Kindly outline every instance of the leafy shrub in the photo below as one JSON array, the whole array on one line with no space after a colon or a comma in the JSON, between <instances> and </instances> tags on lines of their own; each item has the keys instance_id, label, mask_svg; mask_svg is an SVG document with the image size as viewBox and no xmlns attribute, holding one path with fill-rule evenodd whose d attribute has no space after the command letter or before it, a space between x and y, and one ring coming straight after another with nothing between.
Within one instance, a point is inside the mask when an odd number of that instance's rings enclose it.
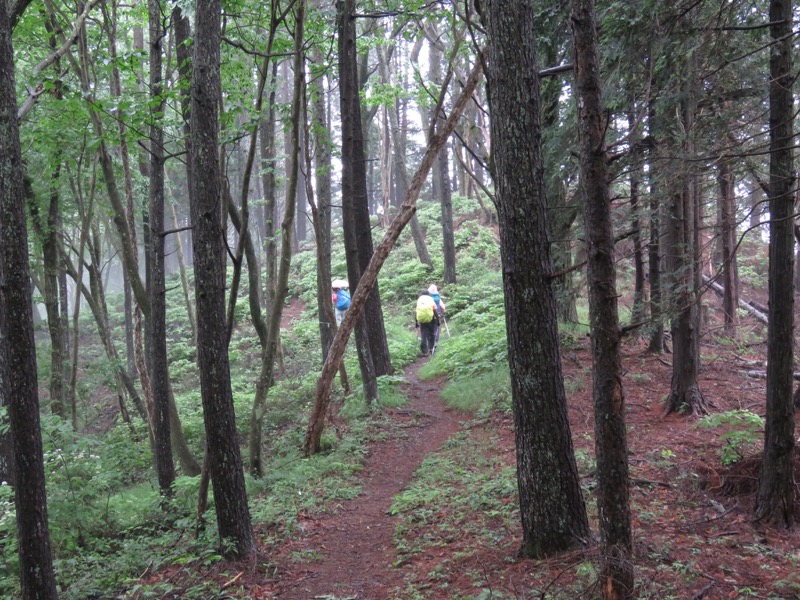
<instances>
[{"instance_id":1,"label":"leafy shrub","mask_svg":"<svg viewBox=\"0 0 800 600\"><path fill-rule=\"evenodd\" d=\"M698 421L698 427L713 428L730 427L720 434L720 440L725 443L720 451L720 460L723 465L729 465L737 462L742 459L747 451L756 448L763 438L764 418L746 409L738 409L721 413L705 416Z\"/></svg>"}]
</instances>

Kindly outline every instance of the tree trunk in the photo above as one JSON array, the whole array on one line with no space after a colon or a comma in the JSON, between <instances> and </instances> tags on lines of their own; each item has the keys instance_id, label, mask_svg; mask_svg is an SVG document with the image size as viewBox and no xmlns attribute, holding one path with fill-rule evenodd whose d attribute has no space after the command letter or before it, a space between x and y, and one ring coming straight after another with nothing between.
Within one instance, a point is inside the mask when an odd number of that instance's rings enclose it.
<instances>
[{"instance_id":1,"label":"tree trunk","mask_svg":"<svg viewBox=\"0 0 800 600\"><path fill-rule=\"evenodd\" d=\"M535 24L533 3L529 0L518 0L512 3L489 0L482 15L493 52L486 72L491 124L503 271L508 354L516 437L517 471L523 537L520 556L541 558L584 544L589 533L586 511L581 493L569 426L559 350L557 318L548 235L541 141L539 79L535 48Z\"/></svg>"},{"instance_id":2,"label":"tree trunk","mask_svg":"<svg viewBox=\"0 0 800 600\"><path fill-rule=\"evenodd\" d=\"M175 246L178 259L179 271L186 309L191 331L192 339L192 345L196 345L196 320L194 308L191 301L191 296L184 255L182 238L180 232L175 232ZM170 202L170 206L173 228L177 230L182 228L178 219L174 204Z\"/></svg>"},{"instance_id":3,"label":"tree trunk","mask_svg":"<svg viewBox=\"0 0 800 600\"><path fill-rule=\"evenodd\" d=\"M316 192L315 196L309 192L317 251L317 304L322 356L324 362L333 339L335 328L335 318L330 299L331 267L331 199L332 195L331 176L331 162L332 142L327 124L324 78L318 77L308 83L311 111L310 115L312 136L315 150L314 155L314 171ZM312 59L315 65L321 65L325 59L319 47L312 49ZM307 140L308 146L312 140Z\"/></svg>"},{"instance_id":4,"label":"tree trunk","mask_svg":"<svg viewBox=\"0 0 800 600\"><path fill-rule=\"evenodd\" d=\"M381 110L382 140L381 138L380 156L381 174L380 178L381 182L382 202L381 201L382 210L381 221L384 227L388 227L392 219L392 180L391 139L391 130L389 124L388 107L384 105Z\"/></svg>"},{"instance_id":5,"label":"tree trunk","mask_svg":"<svg viewBox=\"0 0 800 600\"><path fill-rule=\"evenodd\" d=\"M129 148L127 138L126 120L119 109L115 108L113 112L118 125L120 153L124 182L126 202L126 218L131 238L131 243L136 246L135 206ZM118 98L122 97L121 80L117 59L117 28L119 22L117 18L117 2L110 3L111 15L108 11L108 5L103 4L103 11L104 23L107 34L111 69L110 90L112 97ZM134 327L135 318L134 313L141 309L134 304L133 292L128 269L123 269L123 277L126 333L126 358L129 374L132 378L136 372L136 358L137 350L134 345L135 334ZM140 30L141 38L135 33L135 48L143 50L143 31ZM137 46L140 41L142 46Z\"/></svg>"},{"instance_id":6,"label":"tree trunk","mask_svg":"<svg viewBox=\"0 0 800 600\"><path fill-rule=\"evenodd\" d=\"M11 27L8 11L0 9L0 368L12 439L16 479L15 502L21 590L23 599L57 599L57 594L50 547L43 453L40 425L35 342L33 330L32 293L29 275L27 224L24 208L23 169L18 126Z\"/></svg>"},{"instance_id":7,"label":"tree trunk","mask_svg":"<svg viewBox=\"0 0 800 600\"><path fill-rule=\"evenodd\" d=\"M585 200L585 222L593 384L593 395L595 410L595 442L598 490L597 496L603 561L599 587L604 600L625 600L634 597L634 576L632 562L633 549L631 525L629 473L620 349L621 340L617 301L615 260L607 156L600 82L600 62L594 0L572 0L571 22L574 42L574 66L580 147L580 181Z\"/></svg>"},{"instance_id":8,"label":"tree trunk","mask_svg":"<svg viewBox=\"0 0 800 600\"><path fill-rule=\"evenodd\" d=\"M118 382L118 402L122 416L127 412L124 396L126 389L140 416L147 426L150 433L148 414L144 403L135 388L132 377L119 357L113 339L108 318L108 311L103 291L100 272L93 248L91 238L87 237L87 245L89 252L93 257L93 261L87 264L82 256L78 256L88 271L90 287L88 289L83 282L80 267L71 266L67 256L62 254L69 274L79 289L94 316L100 338L110 362L116 366L116 375ZM88 217L83 217L84 226L88 229Z\"/></svg>"},{"instance_id":9,"label":"tree trunk","mask_svg":"<svg viewBox=\"0 0 800 600\"><path fill-rule=\"evenodd\" d=\"M277 250L275 225L277 212L276 187L276 178L275 171L277 163L275 141L275 113L276 93L273 85L269 98L267 113L260 124L259 136L261 156L262 185L264 196L264 228L265 296L265 302L267 306L272 306L274 302L277 267ZM277 62L273 63L272 80L276 80L277 72Z\"/></svg>"},{"instance_id":10,"label":"tree trunk","mask_svg":"<svg viewBox=\"0 0 800 600\"><path fill-rule=\"evenodd\" d=\"M662 210L660 201L661 193L656 193L658 184L655 173L651 170L649 174L650 182L649 222L650 230L650 237L648 249L648 268L650 287L650 295L649 310L652 322L648 351L656 353L664 352L664 330L662 296L661 267L661 236ZM651 101L648 110L648 116L650 135L656 136L661 134L661 115L656 111L655 102Z\"/></svg>"},{"instance_id":11,"label":"tree trunk","mask_svg":"<svg viewBox=\"0 0 800 600\"><path fill-rule=\"evenodd\" d=\"M262 353L261 367L251 414L249 437L249 458L251 474L259 477L263 475L262 444L263 423L266 410L265 404L268 393L274 382L275 363L278 346L278 335L284 304L288 291L288 282L292 253L292 234L295 215L297 190L299 179L301 109L304 78L304 61L303 42L305 10L305 0L300 1L295 13L294 52L291 124L290 149L288 156L292 157L287 182L287 195L284 204L284 215L281 225L281 250L274 302L270 309L270 316L266 346Z\"/></svg>"},{"instance_id":12,"label":"tree trunk","mask_svg":"<svg viewBox=\"0 0 800 600\"><path fill-rule=\"evenodd\" d=\"M794 169L793 154L793 83L792 26L793 4L791 0L771 0L769 17L772 42L770 53L770 174L769 197L770 229L769 260L769 308L766 418L763 462L759 478L755 509L756 520L778 524L788 528L793 527L796 496L794 476L794 414L792 394L794 311L793 262L794 257L793 208Z\"/></svg>"},{"instance_id":13,"label":"tree trunk","mask_svg":"<svg viewBox=\"0 0 800 600\"><path fill-rule=\"evenodd\" d=\"M153 397L155 456L161 497L171 497L175 476L175 470L172 456L169 411L169 379L166 334L166 291L164 261L164 143L164 135L162 119L165 103L161 96L163 88L162 79L162 41L164 37L162 26L162 8L160 0L148 0L149 25L150 87L151 114L150 141L149 220L150 229L148 295L150 304L149 351L150 380Z\"/></svg>"},{"instance_id":14,"label":"tree trunk","mask_svg":"<svg viewBox=\"0 0 800 600\"><path fill-rule=\"evenodd\" d=\"M256 160L258 136L257 129L253 129L250 134L248 150L243 169L240 197L241 214L237 209L230 195L230 187L226 185L225 192L229 216L240 238L235 253L235 268L229 296L228 323L227 339L230 344L234 321L236 300L243 256L247 257L248 279L248 299L252 322L260 341L262 352L266 349L268 342L267 326L263 318L261 307L261 279L259 267L250 227L249 195L253 169ZM264 91L268 83L270 58L265 58L261 67L253 112L260 115L263 105ZM271 54L277 25L273 17L270 28L265 53L268 57Z\"/></svg>"},{"instance_id":15,"label":"tree trunk","mask_svg":"<svg viewBox=\"0 0 800 600\"><path fill-rule=\"evenodd\" d=\"M720 185L720 221L722 282L724 289L723 301L724 329L726 336L732 339L737 339L738 322L737 313L739 299L736 255L735 251L736 245L735 181L732 166L729 162L724 162L720 167L719 181Z\"/></svg>"},{"instance_id":16,"label":"tree trunk","mask_svg":"<svg viewBox=\"0 0 800 600\"><path fill-rule=\"evenodd\" d=\"M224 553L242 558L250 557L255 551L255 539L250 517L236 427L225 328L225 248L224 233L220 226L222 202L220 167L218 157L218 100L220 96L220 22L221 8L219 0L198 0L196 13L191 93L191 149L190 158L193 177L192 194L193 250L195 265L195 295L198 318L198 360L207 447L219 534Z\"/></svg>"},{"instance_id":17,"label":"tree trunk","mask_svg":"<svg viewBox=\"0 0 800 600\"><path fill-rule=\"evenodd\" d=\"M365 157L361 129L361 116L357 74L357 60L355 38L355 21L352 15L355 5L354 0L340 0L337 4L339 36L339 77L342 137L342 205L344 238L349 282L352 290L356 291L362 272L362 260L371 256L371 230L367 202ZM365 395L368 403L378 399L376 375L387 372L376 372L375 357L369 336L368 318L359 322L356 332L356 344ZM370 304L370 317L378 310L378 325L382 330L383 322L380 307L378 290L375 289Z\"/></svg>"},{"instance_id":18,"label":"tree trunk","mask_svg":"<svg viewBox=\"0 0 800 600\"><path fill-rule=\"evenodd\" d=\"M511 4L490 0L482 14L493 50L487 74L496 184L509 362L517 449L517 476L522 524L521 556L541 558L585 543L589 528L579 482L569 425L559 349L555 297L551 275L552 267L548 235L539 113L539 77L533 35L536 30L532 2L519 0Z\"/></svg>"},{"instance_id":19,"label":"tree trunk","mask_svg":"<svg viewBox=\"0 0 800 600\"><path fill-rule=\"evenodd\" d=\"M452 205L452 193L449 175L449 158L448 145L445 143L433 168L432 179L433 197L439 201L441 208L443 276L444 284L456 283L457 279L456 268L456 259ZM443 82L441 69L442 53L437 44L431 44L430 72L431 80L440 86ZM432 114L429 118L438 120L440 127L447 118L442 107L437 114Z\"/></svg>"},{"instance_id":20,"label":"tree trunk","mask_svg":"<svg viewBox=\"0 0 800 600\"><path fill-rule=\"evenodd\" d=\"M708 410L698 382L700 322L699 313L700 300L697 282L699 263L696 258L697 248L696 225L696 205L699 201L694 174L684 169L684 176L670 186L673 190L670 199L668 229L668 267L670 274L670 301L672 308L671 330L673 346L672 377L670 393L666 405L665 413L678 412L684 414L706 414ZM694 120L694 102L689 98L682 103L682 130L686 133L683 148L686 155L692 156L694 152L693 134ZM668 136L667 146L675 146L673 140ZM676 165L676 173L681 168Z\"/></svg>"},{"instance_id":21,"label":"tree trunk","mask_svg":"<svg viewBox=\"0 0 800 600\"><path fill-rule=\"evenodd\" d=\"M631 312L631 325L644 323L647 317L646 292L646 279L641 230L640 199L641 170L640 163L642 155L639 143L640 138L637 115L635 113L635 102L633 102L628 116L628 124L631 131L632 161L630 176L630 185L631 203L633 255L635 275L634 284L634 297Z\"/></svg>"}]
</instances>

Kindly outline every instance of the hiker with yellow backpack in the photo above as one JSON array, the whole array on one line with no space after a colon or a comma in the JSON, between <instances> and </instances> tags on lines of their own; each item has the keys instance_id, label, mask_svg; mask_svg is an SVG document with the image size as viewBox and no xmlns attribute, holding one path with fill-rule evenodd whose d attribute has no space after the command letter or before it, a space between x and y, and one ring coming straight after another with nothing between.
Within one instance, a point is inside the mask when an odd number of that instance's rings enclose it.
<instances>
[{"instance_id":1,"label":"hiker with yellow backpack","mask_svg":"<svg viewBox=\"0 0 800 600\"><path fill-rule=\"evenodd\" d=\"M427 356L435 351L436 341L436 331L438 327L438 317L436 304L428 289L421 292L416 304L415 315L415 326L419 329L421 341L420 350L422 356Z\"/></svg>"}]
</instances>

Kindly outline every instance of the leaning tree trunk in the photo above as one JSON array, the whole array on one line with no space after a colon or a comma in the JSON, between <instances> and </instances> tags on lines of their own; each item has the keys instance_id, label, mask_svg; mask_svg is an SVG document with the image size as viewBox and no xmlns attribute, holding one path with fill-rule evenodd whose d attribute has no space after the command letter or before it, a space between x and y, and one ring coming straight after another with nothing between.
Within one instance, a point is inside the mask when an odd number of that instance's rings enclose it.
<instances>
[{"instance_id":1,"label":"leaning tree trunk","mask_svg":"<svg viewBox=\"0 0 800 600\"><path fill-rule=\"evenodd\" d=\"M628 453L626 434L620 346L621 340L617 302L616 277L608 167L600 83L600 61L594 0L572 0L571 21L575 55L574 64L580 148L580 169L581 187L585 196L585 224L592 361L598 491L597 496L603 561L599 587L604 600L625 600L633 598L634 584Z\"/></svg>"},{"instance_id":2,"label":"leaning tree trunk","mask_svg":"<svg viewBox=\"0 0 800 600\"><path fill-rule=\"evenodd\" d=\"M793 4L791 0L770 0L770 31L773 42L770 52L770 166L769 203L770 225L769 264L769 307L766 421L763 460L756 499L755 514L758 520L779 524L787 528L793 526L796 495L794 476L794 413L792 397L792 386L794 323L793 248L793 189L795 182L793 156L793 105L792 26Z\"/></svg>"},{"instance_id":3,"label":"leaning tree trunk","mask_svg":"<svg viewBox=\"0 0 800 600\"><path fill-rule=\"evenodd\" d=\"M407 197L401 206L399 212L386 232L383 239L376 249L367 268L363 273L360 286L356 290L340 327L335 336L318 381L314 406L305 435L304 446L304 455L309 456L320 452L326 412L329 405L332 382L343 355L350 334L356 322L360 318L382 266L403 229L409 222L416 209L416 202L422 187L439 151L451 133L476 87L482 71L480 59L465 83L460 96L453 104L450 116L440 131L434 134L429 141L427 149L419 168L412 180Z\"/></svg>"},{"instance_id":4,"label":"leaning tree trunk","mask_svg":"<svg viewBox=\"0 0 800 600\"><path fill-rule=\"evenodd\" d=\"M0 368L12 439L16 480L15 496L17 539L22 599L57 599L57 593L50 546L42 441L40 425L35 340L33 331L32 296L29 268L27 226L24 208L23 167L18 126L11 27L8 11L3 8L0 12Z\"/></svg>"}]
</instances>

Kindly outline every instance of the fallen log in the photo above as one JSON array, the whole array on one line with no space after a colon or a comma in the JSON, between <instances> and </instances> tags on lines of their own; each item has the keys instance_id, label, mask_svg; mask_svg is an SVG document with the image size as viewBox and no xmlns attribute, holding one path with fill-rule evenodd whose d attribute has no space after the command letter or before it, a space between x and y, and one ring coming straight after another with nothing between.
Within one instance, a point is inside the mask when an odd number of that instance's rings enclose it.
<instances>
[{"instance_id":1,"label":"fallen log","mask_svg":"<svg viewBox=\"0 0 800 600\"><path fill-rule=\"evenodd\" d=\"M761 310L757 307L765 308L755 302L747 302L740 299L738 305L767 326L768 322L768 313ZM709 277L704 275L703 277L704 281L709 287L711 289L721 297L724 296L724 287Z\"/></svg>"}]
</instances>

